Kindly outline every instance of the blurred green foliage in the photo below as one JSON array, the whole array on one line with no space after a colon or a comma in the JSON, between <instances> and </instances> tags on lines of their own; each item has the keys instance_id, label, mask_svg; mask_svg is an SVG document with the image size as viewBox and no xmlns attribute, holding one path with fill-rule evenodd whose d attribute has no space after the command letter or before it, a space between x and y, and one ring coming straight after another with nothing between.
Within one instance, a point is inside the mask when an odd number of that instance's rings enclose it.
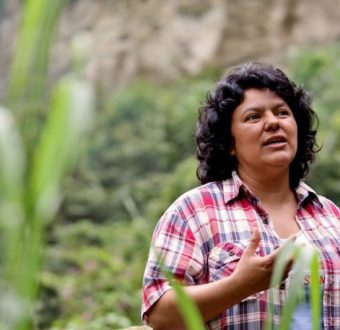
<instances>
[{"instance_id":1,"label":"blurred green foliage","mask_svg":"<svg viewBox=\"0 0 340 330\"><path fill-rule=\"evenodd\" d=\"M140 307L142 278L152 232L158 218L180 194L198 184L195 174L196 168L194 134L197 111L208 90L213 87L221 72L218 68L209 68L197 76L162 85L139 80L109 96L103 94L98 102L100 109L94 123L95 128L83 154L71 176L64 179L61 194L60 183L74 161L82 143L80 131L88 124L94 105L94 94L81 73L86 56L86 41L81 37L75 50L75 69L72 76L64 77L59 84L47 84L49 52L55 27L64 1L29 0L24 2L16 53L12 64L6 99L3 103L13 112L13 117L5 108L1 108L0 147L2 161L0 166L1 196L0 220L1 234L1 317L7 317L9 321L0 320L0 327L27 329L31 328L60 330L69 329L101 330L125 328L140 323ZM337 90L340 80L340 46L336 44L320 49L304 49L287 61L293 80L303 84L314 96L314 107L320 118L319 138L322 149L307 181L317 190L340 205L340 174L338 170L340 159L340 95ZM29 312L36 311L36 317L20 324L20 306L23 296L30 302ZM56 222L52 222L62 196L65 196ZM37 309L35 299L39 292L40 296ZM44 265L40 270L42 256Z\"/></svg>"},{"instance_id":2,"label":"blurred green foliage","mask_svg":"<svg viewBox=\"0 0 340 330\"><path fill-rule=\"evenodd\" d=\"M152 230L160 214L183 192L198 184L195 173L196 164L194 138L195 122L200 99L212 85L211 81L203 80L193 83L188 80L171 85L159 86L141 81L135 82L127 88L116 93L106 101L101 113L98 117L92 138L73 176L67 179L65 183L66 198L60 213L59 224L53 227L50 234L51 243L47 252L46 265L42 280L45 290L45 299L41 305L40 324L45 327L52 326L56 329L75 328L94 330L101 324L101 329L114 329L140 323L140 306L142 277L150 242Z\"/></svg>"},{"instance_id":3,"label":"blurred green foliage","mask_svg":"<svg viewBox=\"0 0 340 330\"><path fill-rule=\"evenodd\" d=\"M317 113L320 120L319 130L317 135L319 144L322 148L308 178L307 182L316 189L318 193L322 194L331 199L338 205L340 205L340 173L338 169L340 164L340 95L338 91L338 87L340 83L340 45L337 44L315 49L304 49L291 59L290 64L290 69L294 80L301 84L312 93L314 109Z\"/></svg>"},{"instance_id":4,"label":"blurred green foliage","mask_svg":"<svg viewBox=\"0 0 340 330\"><path fill-rule=\"evenodd\" d=\"M14 57L11 64L5 99L0 101L5 105L0 107L0 239L2 246L0 254L0 317L1 329L26 330L36 328L36 312L37 302L40 298L40 278L43 261L46 228L54 220L63 195L60 188L62 180L74 164L78 154L80 142L90 126L95 106L95 95L93 86L81 73L81 68L75 73L60 77L58 81L47 85L47 68L50 47L54 30L63 4L63 0L56 0L51 4L41 0L29 0L22 4ZM84 47L74 58L75 62L82 53L84 58L86 51ZM45 113L41 113L44 107Z\"/></svg>"},{"instance_id":5,"label":"blurred green foliage","mask_svg":"<svg viewBox=\"0 0 340 330\"><path fill-rule=\"evenodd\" d=\"M199 101L212 83L204 80L194 83L187 81L182 81L176 84L161 86L142 81L135 82L127 88L116 92L114 96L110 97L98 119L97 125L86 154L74 175L66 184L69 198L64 203L63 215L69 220L75 220L85 218L98 222L130 220L137 215L149 214L148 210L152 208L156 217L165 208L161 207L157 212L152 201L158 202L160 197L167 203L182 191L181 187L185 188L196 183L195 170L189 171L179 180L174 175L175 170L182 171L181 167L188 167L189 162L194 170L195 147L193 138ZM167 195L166 201L161 195ZM172 193L168 190L175 189Z\"/></svg>"},{"instance_id":6,"label":"blurred green foliage","mask_svg":"<svg viewBox=\"0 0 340 330\"><path fill-rule=\"evenodd\" d=\"M40 322L44 327L56 330L76 328L90 330L123 328L140 323L140 306L142 278L152 231L161 213L183 192L198 184L195 174L197 164L195 158L195 146L193 137L198 107L209 89L213 87L216 77L202 73L196 78L184 79L170 84L158 85L143 80L134 82L129 86L116 92L110 97L103 96L99 102L101 106L90 141L73 175L64 182L66 197L59 215L59 221L51 228L42 281L44 288L41 305ZM325 49L306 49L289 59L289 71L294 80L303 83L306 88L312 91L315 100L314 107L321 119L319 139L323 147L308 180L317 191L329 197L339 204L339 142L340 123L337 87L340 82L340 47L336 45Z\"/></svg>"},{"instance_id":7,"label":"blurred green foliage","mask_svg":"<svg viewBox=\"0 0 340 330\"><path fill-rule=\"evenodd\" d=\"M149 230L146 226L146 222L136 221L130 224L120 223L114 223L103 226L84 220L76 223L60 226L53 233L54 244L51 244L47 254L47 265L49 270L42 274L43 283L53 292L59 294L51 300L59 308L54 310L59 312L58 320L54 322L54 329L114 329L126 327L139 322L137 317L140 303L140 273L144 266L149 238L147 234ZM40 324L46 326L50 320L42 318L50 311L42 306L46 310L41 315Z\"/></svg>"}]
</instances>

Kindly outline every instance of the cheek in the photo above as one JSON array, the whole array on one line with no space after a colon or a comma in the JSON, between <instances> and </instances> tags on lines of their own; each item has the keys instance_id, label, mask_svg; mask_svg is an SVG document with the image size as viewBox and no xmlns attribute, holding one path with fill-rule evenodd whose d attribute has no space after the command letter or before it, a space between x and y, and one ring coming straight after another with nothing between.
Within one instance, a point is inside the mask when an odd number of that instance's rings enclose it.
<instances>
[{"instance_id":1,"label":"cheek","mask_svg":"<svg viewBox=\"0 0 340 330\"><path fill-rule=\"evenodd\" d=\"M231 155L235 155L235 140L232 134L230 137L229 150L229 154Z\"/></svg>"},{"instance_id":2,"label":"cheek","mask_svg":"<svg viewBox=\"0 0 340 330\"><path fill-rule=\"evenodd\" d=\"M297 145L298 141L298 129L296 123L294 123L292 130L292 136L294 137L294 141Z\"/></svg>"},{"instance_id":3,"label":"cheek","mask_svg":"<svg viewBox=\"0 0 340 330\"><path fill-rule=\"evenodd\" d=\"M238 140L239 144L257 144L261 137L262 132L261 130L256 128L257 127L251 127L247 126L249 127L244 127L239 131Z\"/></svg>"},{"instance_id":4,"label":"cheek","mask_svg":"<svg viewBox=\"0 0 340 330\"><path fill-rule=\"evenodd\" d=\"M295 124L291 131L292 143L293 148L294 146L295 152L297 152L298 146L298 132L296 124Z\"/></svg>"}]
</instances>

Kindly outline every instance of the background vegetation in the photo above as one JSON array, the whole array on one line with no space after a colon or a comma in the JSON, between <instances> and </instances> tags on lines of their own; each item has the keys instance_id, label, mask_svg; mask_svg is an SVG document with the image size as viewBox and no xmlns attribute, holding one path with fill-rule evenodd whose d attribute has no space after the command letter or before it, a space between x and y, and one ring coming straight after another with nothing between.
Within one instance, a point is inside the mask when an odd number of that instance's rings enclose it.
<instances>
[{"instance_id":1,"label":"background vegetation","mask_svg":"<svg viewBox=\"0 0 340 330\"><path fill-rule=\"evenodd\" d=\"M198 107L208 91L226 68L213 67L195 77L187 77L171 83L160 85L144 80L135 81L123 89L115 91L113 95L97 94L97 115L93 121L93 128L89 139L84 141L78 135L70 152L75 154L81 149L80 157L70 176L65 177L66 171L74 161L73 155L67 156L67 165L53 182L60 153L54 151L52 165L47 172L52 183L62 183L63 200L56 216L54 212L37 218L42 239L40 248L44 247L41 265L32 271L33 285L36 289L31 295L34 312L34 328L39 329L78 329L93 330L118 329L140 324L140 298L142 278L153 228L162 212L183 192L198 184L195 174L196 164L193 136ZM45 133L44 127L54 107L61 110L61 103L51 101L50 95L54 89L46 84L47 55L53 29L62 1L55 3L54 16L44 7L43 1L26 1L41 6L41 16L50 23L49 33L40 35L41 27L37 22L47 25L46 20L39 21L36 16L27 19L18 53L9 85L7 98L5 102L16 115L15 120L19 128L18 135L22 137L25 163L24 179L15 186L28 187L19 203L25 214L26 226L20 227L23 233L16 237L16 241L29 242L30 236L24 236L38 204L33 197L30 182L34 167L44 158L40 155L33 161L37 143ZM320 118L319 140L322 147L318 160L307 181L318 191L340 204L340 175L338 168L340 161L340 95L337 88L340 83L340 45L335 44L325 48L303 49L293 57L285 57L284 64L290 76L313 93L315 108ZM54 141L68 141L65 131L58 127L53 133ZM18 273L19 280L25 279L25 272L15 266L9 274ZM72 78L83 79L80 68L76 65ZM6 256L1 255L1 276L4 272ZM58 198L48 204L54 211L59 202ZM2 217L1 228L2 238L7 232ZM31 53L27 51L27 40L36 42L31 44ZM2 189L2 207L5 196ZM3 285L0 298L4 298ZM5 178L2 166L1 179ZM37 82L29 80L33 75ZM0 244L5 245L7 241L2 240ZM0 308L2 314L7 310Z\"/></svg>"},{"instance_id":2,"label":"background vegetation","mask_svg":"<svg viewBox=\"0 0 340 330\"><path fill-rule=\"evenodd\" d=\"M46 265L43 277L45 288L54 293L44 307L55 305L49 321L57 329L74 328L89 329L112 329L140 323L140 294L141 282L152 230L159 216L179 194L198 184L195 175L196 164L193 134L198 108L206 93L220 76L210 71L195 78L189 78L163 86L157 86L145 81L138 81L107 99L100 100L102 107L98 116L95 129L86 150L73 175L65 183L67 196L59 216L59 220L50 233L51 243L47 251ZM334 45L324 49L304 49L293 57L285 59L290 76L313 93L315 108L320 118L319 142L322 147L319 157L307 181L321 193L340 203L340 174L337 169L340 161L339 136L340 130L340 95L336 92L340 82L340 46Z\"/></svg>"}]
</instances>

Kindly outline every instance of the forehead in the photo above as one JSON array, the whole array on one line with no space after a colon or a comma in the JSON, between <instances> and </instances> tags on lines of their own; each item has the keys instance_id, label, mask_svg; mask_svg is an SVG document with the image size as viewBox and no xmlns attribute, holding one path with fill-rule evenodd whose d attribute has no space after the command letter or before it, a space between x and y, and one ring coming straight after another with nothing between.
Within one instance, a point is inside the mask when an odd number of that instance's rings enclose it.
<instances>
[{"instance_id":1,"label":"forehead","mask_svg":"<svg viewBox=\"0 0 340 330\"><path fill-rule=\"evenodd\" d=\"M258 89L252 88L245 91L243 100L240 104L236 109L239 108L245 109L250 107L251 108L259 108L276 106L283 105L287 105L285 101L279 96L274 92L268 89Z\"/></svg>"}]
</instances>

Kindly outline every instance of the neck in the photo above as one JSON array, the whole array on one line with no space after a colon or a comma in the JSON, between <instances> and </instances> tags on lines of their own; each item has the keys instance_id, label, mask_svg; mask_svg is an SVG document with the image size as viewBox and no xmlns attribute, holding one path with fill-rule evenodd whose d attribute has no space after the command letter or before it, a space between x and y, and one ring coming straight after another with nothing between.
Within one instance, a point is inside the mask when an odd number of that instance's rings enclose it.
<instances>
[{"instance_id":1,"label":"neck","mask_svg":"<svg viewBox=\"0 0 340 330\"><path fill-rule=\"evenodd\" d=\"M245 171L241 168L238 169L238 174L241 179L247 186L256 197L264 204L276 204L281 205L291 200L295 195L290 187L289 180L289 171L279 172L281 173L276 173L271 176L265 171L254 173L247 171Z\"/></svg>"}]
</instances>

